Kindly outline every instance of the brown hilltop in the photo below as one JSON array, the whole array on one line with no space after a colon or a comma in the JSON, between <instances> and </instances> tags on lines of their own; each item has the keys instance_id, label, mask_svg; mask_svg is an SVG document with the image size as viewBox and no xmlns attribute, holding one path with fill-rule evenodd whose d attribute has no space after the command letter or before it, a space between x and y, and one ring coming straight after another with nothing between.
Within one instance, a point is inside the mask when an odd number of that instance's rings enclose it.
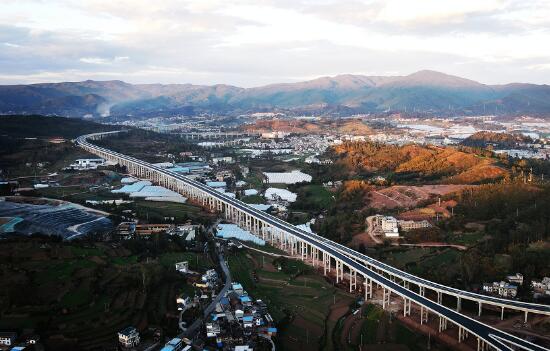
<instances>
[{"instance_id":1,"label":"brown hilltop","mask_svg":"<svg viewBox=\"0 0 550 351\"><path fill-rule=\"evenodd\" d=\"M460 184L479 183L504 178L509 172L498 166L495 159L479 157L475 154L450 147L444 147L413 145L399 146L368 142L349 142L333 147L337 163L352 172L392 172L398 175L411 175L423 179L437 180L442 182Z\"/></svg>"}]
</instances>

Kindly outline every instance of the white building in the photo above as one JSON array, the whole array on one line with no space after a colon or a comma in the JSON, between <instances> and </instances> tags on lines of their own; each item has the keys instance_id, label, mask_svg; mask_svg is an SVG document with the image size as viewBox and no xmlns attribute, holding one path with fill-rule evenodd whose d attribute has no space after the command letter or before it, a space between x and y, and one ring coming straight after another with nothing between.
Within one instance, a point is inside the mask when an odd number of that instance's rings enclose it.
<instances>
[{"instance_id":1,"label":"white building","mask_svg":"<svg viewBox=\"0 0 550 351\"><path fill-rule=\"evenodd\" d=\"M505 278L508 282L520 285L522 285L524 280L523 275L519 273L514 274L516 275L509 275Z\"/></svg>"},{"instance_id":2,"label":"white building","mask_svg":"<svg viewBox=\"0 0 550 351\"><path fill-rule=\"evenodd\" d=\"M101 166L105 165L105 160L101 158L96 158L94 159L77 159L74 163L69 166L71 168L81 170L91 169L95 169L99 166Z\"/></svg>"},{"instance_id":3,"label":"white building","mask_svg":"<svg viewBox=\"0 0 550 351\"><path fill-rule=\"evenodd\" d=\"M119 343L122 347L127 348L135 347L135 346L139 345L140 340L140 336L139 333L135 327L129 326L118 333Z\"/></svg>"},{"instance_id":4,"label":"white building","mask_svg":"<svg viewBox=\"0 0 550 351\"><path fill-rule=\"evenodd\" d=\"M13 332L0 332L0 345L9 346L13 345L17 338L17 333Z\"/></svg>"},{"instance_id":5,"label":"white building","mask_svg":"<svg viewBox=\"0 0 550 351\"><path fill-rule=\"evenodd\" d=\"M431 224L426 220L419 221L407 220L399 220L398 223L400 229L405 232L416 229L427 228L431 227Z\"/></svg>"},{"instance_id":6,"label":"white building","mask_svg":"<svg viewBox=\"0 0 550 351\"><path fill-rule=\"evenodd\" d=\"M382 234L386 237L391 238L398 238L399 236L398 222L397 219L391 216L376 215L372 217L372 224L374 227L374 232Z\"/></svg>"},{"instance_id":7,"label":"white building","mask_svg":"<svg viewBox=\"0 0 550 351\"><path fill-rule=\"evenodd\" d=\"M189 266L188 261L181 261L183 262L179 262L175 263L175 268L178 272L182 273L186 273L189 272Z\"/></svg>"}]
</instances>

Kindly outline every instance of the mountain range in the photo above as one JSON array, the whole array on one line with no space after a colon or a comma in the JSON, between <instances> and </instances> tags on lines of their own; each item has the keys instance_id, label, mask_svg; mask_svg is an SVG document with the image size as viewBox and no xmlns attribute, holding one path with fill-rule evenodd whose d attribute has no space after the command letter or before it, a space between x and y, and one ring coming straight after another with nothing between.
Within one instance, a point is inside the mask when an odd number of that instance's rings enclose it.
<instances>
[{"instance_id":1,"label":"mountain range","mask_svg":"<svg viewBox=\"0 0 550 351\"><path fill-rule=\"evenodd\" d=\"M481 114L550 116L550 85L523 84L489 85L439 72L424 70L405 76L381 76L341 75L333 77L323 77L303 82L275 84L251 88L244 88L228 85L156 84L131 84L121 81L92 81L32 84L28 85L0 85L0 114L39 114L75 117L129 116L136 117L170 115L223 114L234 115L258 112L284 112L288 114L347 115L363 113L403 112L419 115L472 115Z\"/></svg>"}]
</instances>

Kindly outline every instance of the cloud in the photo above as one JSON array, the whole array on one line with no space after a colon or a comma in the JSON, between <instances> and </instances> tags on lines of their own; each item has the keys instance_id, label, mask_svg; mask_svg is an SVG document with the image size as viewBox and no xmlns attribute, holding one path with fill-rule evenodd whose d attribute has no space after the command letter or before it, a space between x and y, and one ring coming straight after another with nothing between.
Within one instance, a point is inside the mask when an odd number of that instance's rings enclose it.
<instances>
[{"instance_id":1,"label":"cloud","mask_svg":"<svg viewBox=\"0 0 550 351\"><path fill-rule=\"evenodd\" d=\"M541 68L547 63L540 58L550 57L550 47L541 44L550 41L550 4L546 1L493 0L481 1L466 0L458 2L394 0L325 0L321 1L301 0L188 0L184 1L170 0L82 0L23 0L4 4L0 16L0 83L55 81L83 79L121 79L133 82L195 83L200 84L226 83L244 86L251 86L342 73L385 74L391 72L406 74L422 69L434 69L489 83L503 83L516 80L549 83L550 79Z\"/></svg>"}]
</instances>

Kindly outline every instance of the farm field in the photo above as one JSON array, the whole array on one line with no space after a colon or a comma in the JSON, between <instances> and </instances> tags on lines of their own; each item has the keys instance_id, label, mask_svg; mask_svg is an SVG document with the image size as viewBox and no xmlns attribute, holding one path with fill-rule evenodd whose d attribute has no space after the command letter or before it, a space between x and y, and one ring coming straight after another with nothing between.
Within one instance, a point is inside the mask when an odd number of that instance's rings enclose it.
<instances>
[{"instance_id":1,"label":"farm field","mask_svg":"<svg viewBox=\"0 0 550 351\"><path fill-rule=\"evenodd\" d=\"M355 297L337 288L300 261L276 258L250 250L239 252L228 257L229 264L234 280L242 283L244 287L253 298L262 300L267 303L270 313L279 326L278 343L280 348L286 350L307 350L332 349L332 329L335 325L337 318L331 317L335 312L344 314L355 301ZM280 265L282 270L277 270Z\"/></svg>"},{"instance_id":2,"label":"farm field","mask_svg":"<svg viewBox=\"0 0 550 351\"><path fill-rule=\"evenodd\" d=\"M384 312L379 306L370 304L361 306L357 305L357 296L347 293L344 289L336 287L312 268L297 260L276 258L251 250L233 253L228 258L234 281L239 281L253 298L262 300L267 303L269 312L278 324L278 334L277 341L279 349L290 350L357 350L360 346L367 350L421 351L426 350L427 342L426 338L409 329L396 318ZM432 350L442 350L438 345L431 345Z\"/></svg>"}]
</instances>

